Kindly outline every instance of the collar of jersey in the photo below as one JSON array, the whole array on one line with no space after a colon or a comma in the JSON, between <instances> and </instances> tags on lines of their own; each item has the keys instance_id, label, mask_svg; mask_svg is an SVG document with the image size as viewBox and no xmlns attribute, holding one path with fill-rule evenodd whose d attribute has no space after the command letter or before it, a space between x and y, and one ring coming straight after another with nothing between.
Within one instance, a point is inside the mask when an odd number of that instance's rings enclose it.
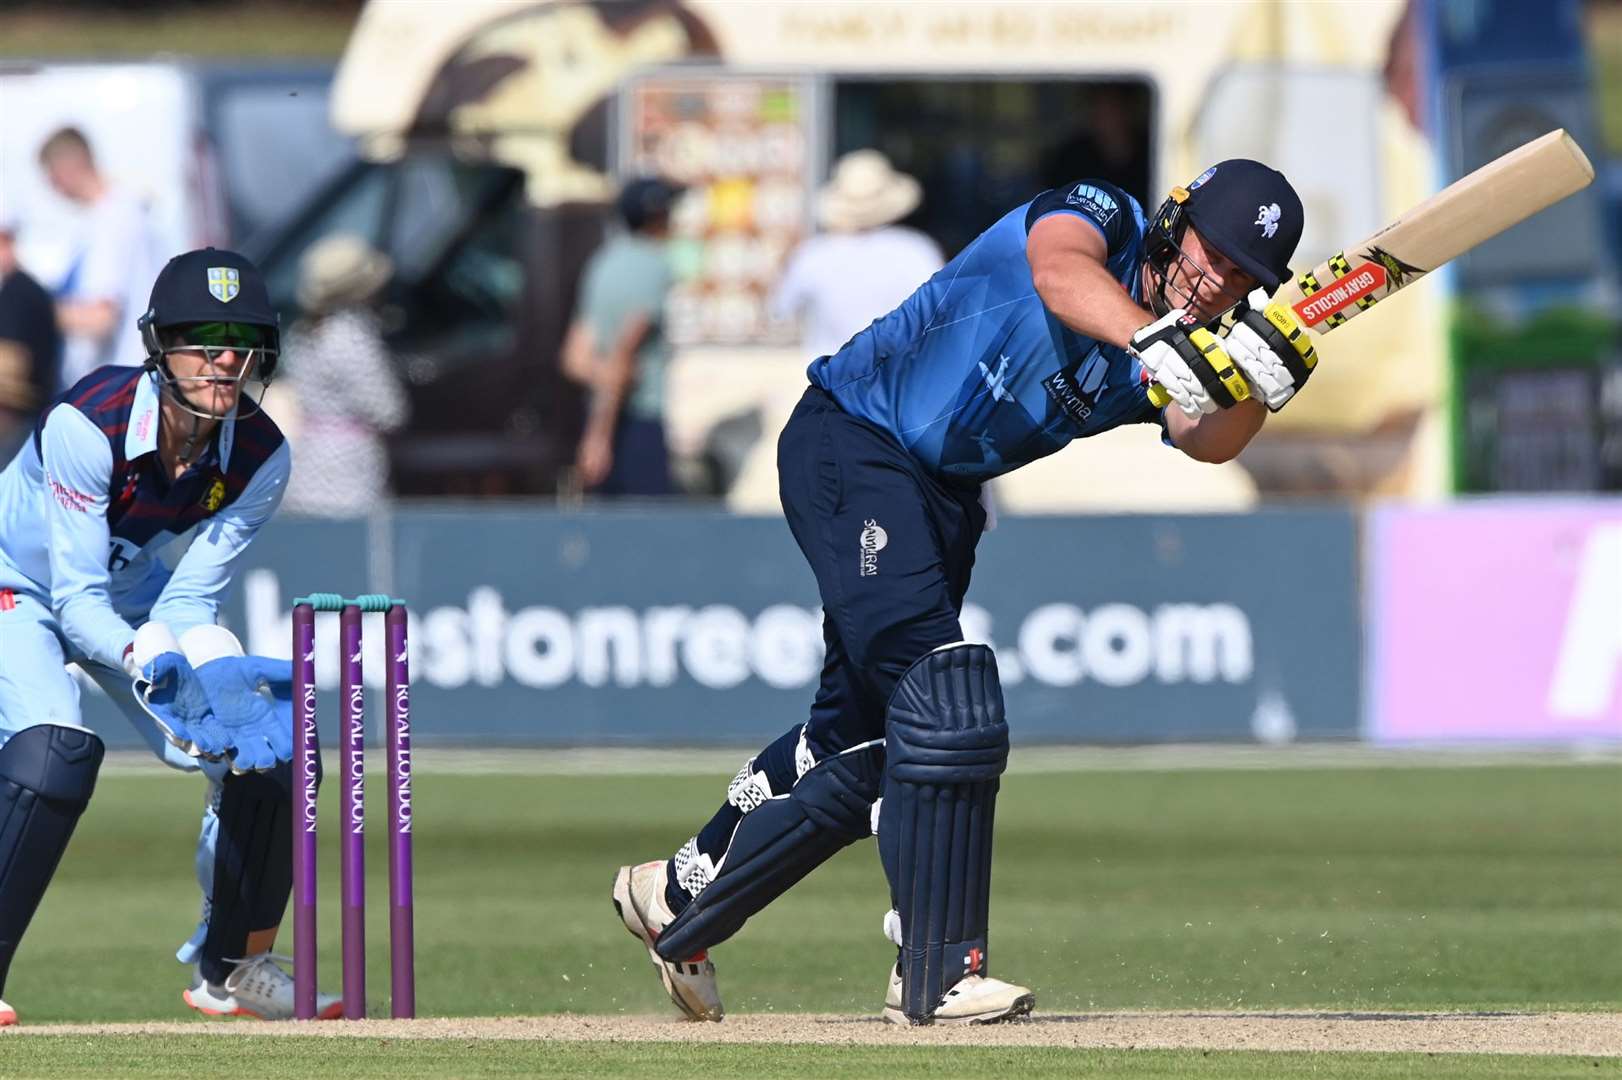
<instances>
[{"instance_id":1,"label":"collar of jersey","mask_svg":"<svg viewBox=\"0 0 1622 1080\"><path fill-rule=\"evenodd\" d=\"M161 397L157 375L149 374L139 380L130 412L125 441L125 459L131 461L157 449ZM235 408L221 421L217 441L220 470L227 470L234 439L234 429L237 414Z\"/></svg>"}]
</instances>

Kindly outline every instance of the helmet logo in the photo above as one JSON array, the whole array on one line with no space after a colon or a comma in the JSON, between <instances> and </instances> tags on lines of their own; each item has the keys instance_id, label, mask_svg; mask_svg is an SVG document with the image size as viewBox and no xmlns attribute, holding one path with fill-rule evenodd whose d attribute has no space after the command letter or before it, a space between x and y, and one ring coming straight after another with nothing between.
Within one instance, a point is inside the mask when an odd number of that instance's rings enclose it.
<instances>
[{"instance_id":1,"label":"helmet logo","mask_svg":"<svg viewBox=\"0 0 1622 1080\"><path fill-rule=\"evenodd\" d=\"M1258 217L1253 224L1261 227L1264 238L1272 238L1278 229L1282 211L1277 203L1262 205L1258 207Z\"/></svg>"},{"instance_id":2,"label":"helmet logo","mask_svg":"<svg viewBox=\"0 0 1622 1080\"><path fill-rule=\"evenodd\" d=\"M207 272L209 293L222 302L229 302L237 297L240 291L240 279L238 269L229 267L208 267Z\"/></svg>"}]
</instances>

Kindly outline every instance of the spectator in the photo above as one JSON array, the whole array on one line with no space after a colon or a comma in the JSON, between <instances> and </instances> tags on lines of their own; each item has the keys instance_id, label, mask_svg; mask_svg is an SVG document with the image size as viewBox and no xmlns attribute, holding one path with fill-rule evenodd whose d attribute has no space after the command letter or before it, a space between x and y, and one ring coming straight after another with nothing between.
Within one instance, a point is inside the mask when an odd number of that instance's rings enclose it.
<instances>
[{"instance_id":1,"label":"spectator","mask_svg":"<svg viewBox=\"0 0 1622 1080\"><path fill-rule=\"evenodd\" d=\"M62 343L51 298L39 283L19 266L14 243L18 227L6 208L0 206L0 469L9 462L14 453L28 438L39 410L55 395Z\"/></svg>"},{"instance_id":2,"label":"spectator","mask_svg":"<svg viewBox=\"0 0 1622 1080\"><path fill-rule=\"evenodd\" d=\"M147 355L135 322L145 306L145 292L165 261L144 205L130 194L108 183L98 170L87 138L77 128L63 127L42 143L38 158L51 188L86 212L81 233L65 277L56 288L57 316L65 341L57 388L65 389L96 368L107 364L140 365Z\"/></svg>"},{"instance_id":3,"label":"spectator","mask_svg":"<svg viewBox=\"0 0 1622 1080\"><path fill-rule=\"evenodd\" d=\"M583 272L579 303L563 349L563 373L590 389L589 411L575 464L580 487L595 494L619 496L660 496L674 493L664 422L666 368L672 351L663 331L664 308L673 280L666 256L672 205L682 189L660 178L643 177L625 183L617 205L625 228L592 254Z\"/></svg>"},{"instance_id":4,"label":"spectator","mask_svg":"<svg viewBox=\"0 0 1622 1080\"><path fill-rule=\"evenodd\" d=\"M916 209L921 199L920 184L913 178L896 171L883 153L868 148L841 156L818 198L818 217L824 232L805 241L794 253L772 297L771 308L781 318L803 313L802 346L811 357L829 355L878 317L894 309L942 266L942 254L934 241L919 231L895 224Z\"/></svg>"},{"instance_id":5,"label":"spectator","mask_svg":"<svg viewBox=\"0 0 1622 1080\"><path fill-rule=\"evenodd\" d=\"M383 338L373 302L392 275L392 261L354 235L334 234L315 243L301 258L298 299L304 317L290 329L285 354L300 419L292 446L294 466L283 505L291 512L338 518L363 516L390 493L385 434L402 426L409 406Z\"/></svg>"}]
</instances>

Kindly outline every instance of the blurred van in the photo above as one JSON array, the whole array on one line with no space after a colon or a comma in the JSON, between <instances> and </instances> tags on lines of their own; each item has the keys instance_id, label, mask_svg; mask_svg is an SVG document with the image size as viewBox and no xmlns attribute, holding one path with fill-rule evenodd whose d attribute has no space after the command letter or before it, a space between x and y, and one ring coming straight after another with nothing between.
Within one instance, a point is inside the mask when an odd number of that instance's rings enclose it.
<instances>
[{"instance_id":1,"label":"blurred van","mask_svg":"<svg viewBox=\"0 0 1622 1080\"><path fill-rule=\"evenodd\" d=\"M1193 8L1132 3L998 5L957 0L728 3L724 0L460 0L455 5L372 2L363 9L332 88L333 126L357 139L361 157L255 248L283 305L293 305L292 278L300 253L329 230L361 231L403 270L390 288L391 338L415 403L412 424L392 439L395 488L402 493L567 494L583 405L577 388L561 377L557 356L584 261L614 224L608 207L622 178L655 171L686 185L671 250L678 278L664 326L677 349L667 379L670 448L688 491L722 495L738 510L776 509L772 436L805 384L796 324L774 316L766 299L792 248L815 229L815 193L839 154L874 146L923 184L924 202L905 222L931 235L949 258L1005 210L1045 188L1088 176L1115 180L1152 210L1171 187L1225 156L1265 158L1291 176L1311 212L1297 261L1312 266L1348 236L1367 235L1429 182L1435 159L1386 92L1381 71L1402 5L1367 6L1354 0L1279 6L1251 0ZM1400 458L1412 442L1415 415L1439 401L1440 344L1434 306L1416 301L1341 331L1349 355L1385 355L1377 372L1345 364L1318 376L1328 385L1269 429L1358 434L1386 426ZM1250 480L1225 485L1209 466L1173 475L1179 461L1142 430L1100 438L1087 455L1057 455L998 483L1014 509L1098 509L1100 485L1077 472L1109 455L1107 471L1125 477L1115 505L1241 506L1256 498ZM1368 490L1382 479L1369 469L1344 483ZM1336 379L1356 381L1356 394L1335 391Z\"/></svg>"}]
</instances>

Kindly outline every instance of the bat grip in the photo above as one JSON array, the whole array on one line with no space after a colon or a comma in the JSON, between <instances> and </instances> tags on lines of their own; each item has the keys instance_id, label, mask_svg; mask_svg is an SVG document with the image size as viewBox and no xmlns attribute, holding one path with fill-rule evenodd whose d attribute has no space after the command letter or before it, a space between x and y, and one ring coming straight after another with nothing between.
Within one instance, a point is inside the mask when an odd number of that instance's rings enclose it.
<instances>
[{"instance_id":1,"label":"bat grip","mask_svg":"<svg viewBox=\"0 0 1622 1080\"><path fill-rule=\"evenodd\" d=\"M1172 403L1172 398L1159 382L1151 382L1148 391L1148 398L1151 404L1157 408L1164 408Z\"/></svg>"}]
</instances>

